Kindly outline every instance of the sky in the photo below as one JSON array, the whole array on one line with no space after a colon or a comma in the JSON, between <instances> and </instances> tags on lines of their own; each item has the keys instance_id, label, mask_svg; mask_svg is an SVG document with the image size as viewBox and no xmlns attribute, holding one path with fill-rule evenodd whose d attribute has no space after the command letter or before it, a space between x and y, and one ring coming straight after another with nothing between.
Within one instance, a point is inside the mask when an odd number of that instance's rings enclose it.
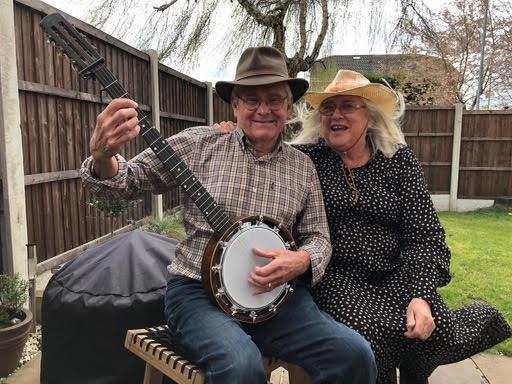
<instances>
[{"instance_id":1,"label":"sky","mask_svg":"<svg viewBox=\"0 0 512 384\"><path fill-rule=\"evenodd\" d=\"M336 37L332 50L329 54L333 55L337 54L350 55L375 54L392 53L393 51L387 52L387 42L386 37L392 29L397 10L396 6L397 0L383 0L382 32L372 39L368 38L369 32L369 19L364 17L354 17L344 22L343 33ZM174 69L201 81L209 81L214 83L219 80L231 79L235 72L237 57L229 61L225 66L220 64L223 56L221 39L206 49L208 60L202 60L197 66L193 67L177 64L169 65ZM47 3L62 11L84 21L87 13L87 7L91 2L80 0L71 1L67 0L43 0ZM448 1L436 0L429 0L429 6L435 9ZM134 45L134 36L127 36L121 40L128 44ZM360 14L366 10L362 8L357 9L355 5L351 10L351 14ZM222 36L222 23L218 25L219 31L217 35ZM146 2L141 2L141 8L149 8ZM159 5L165 3L165 0L155 1ZM218 63L216 66L211 63ZM298 76L303 77L304 73Z\"/></svg>"}]
</instances>

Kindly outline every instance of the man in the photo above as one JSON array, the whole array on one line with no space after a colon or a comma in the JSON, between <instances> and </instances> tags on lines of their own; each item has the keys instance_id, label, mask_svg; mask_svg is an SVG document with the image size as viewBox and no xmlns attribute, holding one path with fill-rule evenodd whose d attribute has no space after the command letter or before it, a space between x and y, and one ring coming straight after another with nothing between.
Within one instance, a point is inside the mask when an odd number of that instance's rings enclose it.
<instances>
[{"instance_id":1,"label":"man","mask_svg":"<svg viewBox=\"0 0 512 384\"><path fill-rule=\"evenodd\" d=\"M288 78L284 57L272 47L247 48L239 60L235 82L217 82L216 89L221 99L231 103L238 125L233 134L225 135L208 126L190 128L168 139L169 143L228 214L233 217L263 214L272 217L292 229L299 251L263 249L254 249L255 254L272 259L266 266L254 270L249 277L256 294L269 291L276 286L297 277L311 285L320 281L330 257L331 250L320 188L314 166L307 156L293 149L282 141L282 131L290 114L293 102L299 99L309 87L306 80ZM210 300L201 282L201 259L212 230L189 198L184 196L184 220L188 238L177 247L175 260L169 267L170 274L165 301L165 314L171 335L205 371L207 382L216 384L237 383L267 383L261 360L262 355L273 356L304 367L315 383L372 383L375 379L375 363L368 343L357 333L334 321L315 306L305 284L299 284L290 299L276 316L261 323L251 324L241 323L227 315ZM134 102L125 98L112 101L100 115L90 143L92 156L83 163L82 172L84 183L92 192L126 198L134 197L143 190L163 192L175 184L153 152L146 150L127 163L118 153L122 145L136 137L139 131Z\"/></svg>"}]
</instances>

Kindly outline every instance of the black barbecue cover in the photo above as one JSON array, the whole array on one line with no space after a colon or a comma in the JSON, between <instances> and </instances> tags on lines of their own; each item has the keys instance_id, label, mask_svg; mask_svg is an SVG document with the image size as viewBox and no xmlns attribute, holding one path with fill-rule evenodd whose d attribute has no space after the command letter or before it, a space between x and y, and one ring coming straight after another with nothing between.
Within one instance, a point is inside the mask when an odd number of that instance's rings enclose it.
<instances>
[{"instance_id":1,"label":"black barbecue cover","mask_svg":"<svg viewBox=\"0 0 512 384\"><path fill-rule=\"evenodd\" d=\"M176 240L140 230L134 230L116 236L102 244L88 249L53 275L44 292L42 304L42 343L41 384L82 384L142 383L144 371L144 362L123 347L127 330L142 328L164 324L164 298L166 285L169 275L166 268L174 256Z\"/></svg>"}]
</instances>

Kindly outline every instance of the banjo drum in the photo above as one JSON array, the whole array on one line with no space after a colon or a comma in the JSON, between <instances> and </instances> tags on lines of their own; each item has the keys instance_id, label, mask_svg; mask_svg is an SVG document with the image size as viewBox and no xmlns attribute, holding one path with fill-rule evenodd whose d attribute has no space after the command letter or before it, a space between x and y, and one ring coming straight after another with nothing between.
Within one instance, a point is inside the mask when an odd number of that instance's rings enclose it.
<instances>
[{"instance_id":1,"label":"banjo drum","mask_svg":"<svg viewBox=\"0 0 512 384\"><path fill-rule=\"evenodd\" d=\"M211 297L225 313L243 322L258 322L271 318L282 307L293 291L293 281L276 287L271 291L257 295L252 294L254 287L248 281L249 274L255 267L264 265L271 260L253 254L252 249L256 247L271 249L281 248L296 250L295 244L289 232L277 222L269 218L261 216L250 216L234 223L227 214L216 202L210 194L153 125L149 116L136 107L138 116L141 136L177 183L202 212L206 220L215 232L205 250L202 263L202 281ZM60 13L54 13L43 18L40 24L50 39L68 56L83 78L96 78L112 98L123 98L129 95L105 64L104 60L93 45L70 23Z\"/></svg>"},{"instance_id":2,"label":"banjo drum","mask_svg":"<svg viewBox=\"0 0 512 384\"><path fill-rule=\"evenodd\" d=\"M231 225L221 237L215 236L211 239L203 255L202 268L202 279L206 289L222 310L242 322L260 322L270 318L282 307L293 292L294 281L279 285L270 291L255 295L253 293L255 286L248 281L250 273L258 266L260 267L268 264L271 260L267 258L258 256L253 253L253 248L277 249L297 249L290 233L280 224L271 218L263 216L249 216Z\"/></svg>"}]
</instances>

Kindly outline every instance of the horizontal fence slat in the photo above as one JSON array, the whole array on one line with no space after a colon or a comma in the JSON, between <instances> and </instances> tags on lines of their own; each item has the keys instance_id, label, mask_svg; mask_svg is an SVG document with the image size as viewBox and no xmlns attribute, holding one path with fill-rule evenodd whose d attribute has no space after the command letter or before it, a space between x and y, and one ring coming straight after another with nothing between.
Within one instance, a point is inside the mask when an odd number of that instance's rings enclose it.
<instances>
[{"instance_id":1,"label":"horizontal fence slat","mask_svg":"<svg viewBox=\"0 0 512 384\"><path fill-rule=\"evenodd\" d=\"M413 105L415 106L406 105L405 107L406 111L423 111L436 110L434 111L440 110L444 111L447 110L454 110L454 106L441 106L429 105L421 106Z\"/></svg>"},{"instance_id":2,"label":"horizontal fence slat","mask_svg":"<svg viewBox=\"0 0 512 384\"><path fill-rule=\"evenodd\" d=\"M512 110L508 109L509 110L465 110L464 113L466 115L512 115Z\"/></svg>"},{"instance_id":3,"label":"horizontal fence slat","mask_svg":"<svg viewBox=\"0 0 512 384\"><path fill-rule=\"evenodd\" d=\"M405 137L452 137L454 133L448 132L421 132L413 133L408 132L404 133Z\"/></svg>"},{"instance_id":4,"label":"horizontal fence slat","mask_svg":"<svg viewBox=\"0 0 512 384\"><path fill-rule=\"evenodd\" d=\"M185 116L180 114L165 112L160 112L160 116L162 117L169 118L176 120L181 120L185 121L196 122L206 124L206 119L204 118L195 117L189 116Z\"/></svg>"},{"instance_id":5,"label":"horizontal fence slat","mask_svg":"<svg viewBox=\"0 0 512 384\"><path fill-rule=\"evenodd\" d=\"M427 162L423 161L422 160L421 165L426 166L451 166L451 162Z\"/></svg>"},{"instance_id":6,"label":"horizontal fence slat","mask_svg":"<svg viewBox=\"0 0 512 384\"><path fill-rule=\"evenodd\" d=\"M462 137L461 140L465 142L480 142L484 141L501 142L510 142L512 141L512 137Z\"/></svg>"},{"instance_id":7,"label":"horizontal fence slat","mask_svg":"<svg viewBox=\"0 0 512 384\"><path fill-rule=\"evenodd\" d=\"M37 174L25 175L25 185L32 185L45 183L64 180L72 179L80 177L79 170L66 170L68 171L63 171L43 173Z\"/></svg>"},{"instance_id":8,"label":"horizontal fence slat","mask_svg":"<svg viewBox=\"0 0 512 384\"><path fill-rule=\"evenodd\" d=\"M18 80L18 87L19 91L29 92L38 94L56 96L75 100L86 101L97 103L102 103L107 104L111 99L103 99L98 96L92 94L66 89L61 88L48 85L31 82L22 80Z\"/></svg>"},{"instance_id":9,"label":"horizontal fence slat","mask_svg":"<svg viewBox=\"0 0 512 384\"><path fill-rule=\"evenodd\" d=\"M512 167L460 167L460 171L489 171L504 172L508 172L512 171Z\"/></svg>"},{"instance_id":10,"label":"horizontal fence slat","mask_svg":"<svg viewBox=\"0 0 512 384\"><path fill-rule=\"evenodd\" d=\"M483 195L479 196L469 195L458 195L458 199L462 199L481 200L494 200L498 198L500 197L498 196L493 196ZM509 197L507 196L502 196L505 197Z\"/></svg>"},{"instance_id":11,"label":"horizontal fence slat","mask_svg":"<svg viewBox=\"0 0 512 384\"><path fill-rule=\"evenodd\" d=\"M26 81L20 80L18 82L18 89L22 91L45 95L61 97L74 100L85 101L107 105L111 100L111 98L107 96L103 98L92 94L71 90ZM180 120L201 123L206 123L206 119L199 117L189 116L161 111L160 113L162 117L171 118L176 120ZM151 107L147 105L139 104L138 108L144 111L150 111Z\"/></svg>"}]
</instances>

